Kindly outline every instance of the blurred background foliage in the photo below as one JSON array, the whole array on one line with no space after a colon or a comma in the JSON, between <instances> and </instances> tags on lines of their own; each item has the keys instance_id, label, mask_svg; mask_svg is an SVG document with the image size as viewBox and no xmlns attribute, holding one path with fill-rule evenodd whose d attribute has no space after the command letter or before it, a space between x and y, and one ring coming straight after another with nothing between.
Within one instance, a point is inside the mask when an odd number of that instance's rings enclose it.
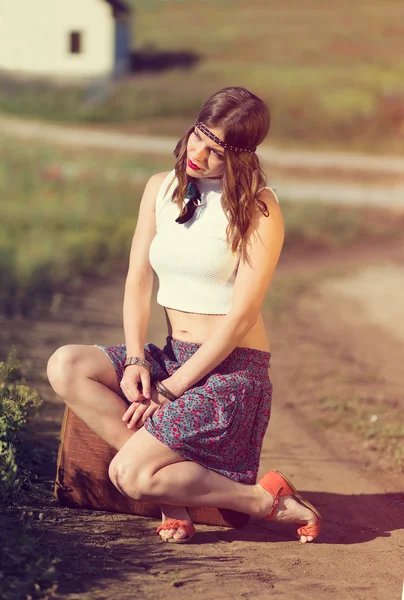
<instances>
[{"instance_id":1,"label":"blurred background foliage","mask_svg":"<svg viewBox=\"0 0 404 600\"><path fill-rule=\"evenodd\" d=\"M148 177L155 172L164 169L170 161L129 155L116 156L112 153L60 150L44 145L24 145L9 139L0 150L0 193L3 200L0 204L0 313L8 315L18 314L27 315L37 306L44 304L51 306L55 293L80 285L83 276L103 276L109 273L118 259L127 260L131 240L135 227L139 203L144 185Z\"/></svg>"},{"instance_id":2,"label":"blurred background foliage","mask_svg":"<svg viewBox=\"0 0 404 600\"><path fill-rule=\"evenodd\" d=\"M404 150L404 2L395 0L336 0L248 0L126 0L134 6L132 72L122 79L82 83L50 82L0 75L0 112L68 123L85 123L132 132L180 137L209 95L226 85L247 86L270 104L273 120L270 142L281 147L308 147L396 154ZM80 287L84 279L108 275L115 266L127 261L143 187L151 173L172 169L173 159L100 150L64 149L38 142L25 143L3 137L0 147L0 317L11 318L14 327L25 327L28 321L19 317L34 317L37 306L57 312L65 290ZM0 343L0 394L0 580L3 598L55 597L55 561L32 532L32 513L26 514L14 501L28 497L43 456L30 438L30 424L42 402L37 394L25 386L17 357ZM293 203L281 198L287 233L285 248L297 251L345 246L368 240L378 241L403 236L404 215L383 209L302 202Z\"/></svg>"},{"instance_id":3,"label":"blurred background foliage","mask_svg":"<svg viewBox=\"0 0 404 600\"><path fill-rule=\"evenodd\" d=\"M320 0L249 0L182 1L178 0L129 0L133 7L133 72L121 79L76 84L0 76L0 111L51 120L93 123L140 133L182 135L209 94L226 85L245 85L268 101L273 115L272 142L281 146L310 146L397 152L404 145L404 4L395 0L350 2L346 0L330 3ZM55 307L55 295L68 286L79 286L83 277L107 275L117 260L127 259L143 185L153 172L172 169L172 159L109 151L65 150L37 142L26 144L3 138L0 157L0 313L29 315L39 303ZM401 235L402 219L396 215L371 209L303 203L293 204L282 198L287 230L286 245L319 247Z\"/></svg>"},{"instance_id":4,"label":"blurred background foliage","mask_svg":"<svg viewBox=\"0 0 404 600\"><path fill-rule=\"evenodd\" d=\"M129 131L180 135L194 118L204 100L213 92L227 85L243 85L268 101L273 114L272 141L279 145L325 147L360 150L370 152L401 152L404 147L404 3L396 0L342 0L332 3L321 0L251 0L247 3L243 0L187 1L134 0L132 74L120 80L82 85L58 85L42 82L16 81L2 76L0 83L0 110L54 120L100 123L124 127Z\"/></svg>"},{"instance_id":5,"label":"blurred background foliage","mask_svg":"<svg viewBox=\"0 0 404 600\"><path fill-rule=\"evenodd\" d=\"M56 309L64 290L80 287L84 277L107 276L118 262L127 261L142 192L147 179L155 172L171 170L174 159L136 154L121 154L111 151L63 149L41 143L22 144L10 138L4 141L0 153L0 306L0 314L27 316L40 305ZM404 216L381 209L350 206L335 206L307 201L289 202L282 197L282 204L287 233L285 249L320 249L351 244L359 241L392 238L402 236Z\"/></svg>"}]
</instances>

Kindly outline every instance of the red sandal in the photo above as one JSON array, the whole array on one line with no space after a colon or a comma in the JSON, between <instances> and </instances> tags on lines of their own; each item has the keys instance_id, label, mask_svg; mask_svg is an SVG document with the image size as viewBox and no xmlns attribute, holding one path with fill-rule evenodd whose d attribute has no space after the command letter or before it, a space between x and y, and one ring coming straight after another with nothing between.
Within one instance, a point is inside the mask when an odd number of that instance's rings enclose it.
<instances>
[{"instance_id":1,"label":"red sandal","mask_svg":"<svg viewBox=\"0 0 404 600\"><path fill-rule=\"evenodd\" d=\"M271 510L264 520L270 520L273 516L278 506L280 497L291 495L295 497L299 502L314 512L318 519L316 523L310 524L297 528L297 532L299 536L311 536L314 538L318 537L321 529L321 516L317 509L310 503L302 498L293 485L280 471L268 471L258 483L275 498Z\"/></svg>"},{"instance_id":2,"label":"red sandal","mask_svg":"<svg viewBox=\"0 0 404 600\"><path fill-rule=\"evenodd\" d=\"M188 521L175 519L166 519L156 530L156 535L159 535L159 532L163 530L178 529L182 529L186 531L187 537L182 539L168 538L161 538L164 542L177 543L188 543L192 538L195 534L196 531L194 525Z\"/></svg>"}]
</instances>

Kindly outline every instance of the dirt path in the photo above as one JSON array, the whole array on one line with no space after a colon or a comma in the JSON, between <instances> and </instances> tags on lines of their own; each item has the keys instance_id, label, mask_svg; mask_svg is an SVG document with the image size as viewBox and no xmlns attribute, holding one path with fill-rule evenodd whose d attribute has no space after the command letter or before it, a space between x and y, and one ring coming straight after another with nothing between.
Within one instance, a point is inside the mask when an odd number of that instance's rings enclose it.
<instances>
[{"instance_id":1,"label":"dirt path","mask_svg":"<svg viewBox=\"0 0 404 600\"><path fill-rule=\"evenodd\" d=\"M184 546L163 545L152 534L157 522L145 518L63 509L49 499L44 510L44 541L59 559L59 596L68 599L122 599L163 600L170 598L202 600L214 600L239 598L257 600L275 597L284 599L365 600L400 599L403 578L404 518L403 474L387 459L370 448L354 434L321 427L313 414L317 395L328 394L332 385L338 398L338 385L347 381L354 391L359 384L375 388L374 379L367 381L368 370L382 378L386 394L401 392L404 376L400 367L404 354L404 337L397 333L394 338L383 320L371 317L355 318L359 306L364 315L377 300L383 274L379 271L373 285L368 280L363 292L351 303L347 290L352 289L352 273L364 276L383 262L389 281L404 253L404 245L397 244L380 252L375 248L309 257L287 257L282 261L272 287L274 296L285 287L290 290L298 281L309 289L290 301L279 295L277 306L266 313L273 344L271 375L274 385L273 415L262 451L261 473L273 467L284 471L322 512L324 523L322 536L317 543L303 546L294 540L293 529L255 522L239 531L199 525L195 544ZM20 333L20 343L24 342L26 364L33 382L46 399L46 408L38 428L54 450L63 408L50 391L44 376L45 360L57 346L67 343L118 343L121 339L121 303L124 273L118 273L106 283L89 287L81 300L70 298L54 321L38 321ZM161 309L153 306L149 339L159 344L164 340L164 319ZM384 362L373 350L378 344L386 355ZM403 325L404 315L397 312L394 318ZM386 311L389 306L388 294L385 299Z\"/></svg>"},{"instance_id":2,"label":"dirt path","mask_svg":"<svg viewBox=\"0 0 404 600\"><path fill-rule=\"evenodd\" d=\"M324 151L283 150L278 148L260 147L257 153L270 168L270 184L277 188L280 196L294 200L302 200L383 206L402 209L404 205L404 158L392 156L370 156L351 153ZM116 150L130 152L141 152L155 154L171 155L177 141L173 138L153 137L142 135L124 133L91 127L66 126L0 115L0 134L31 140L40 140L66 146Z\"/></svg>"}]
</instances>

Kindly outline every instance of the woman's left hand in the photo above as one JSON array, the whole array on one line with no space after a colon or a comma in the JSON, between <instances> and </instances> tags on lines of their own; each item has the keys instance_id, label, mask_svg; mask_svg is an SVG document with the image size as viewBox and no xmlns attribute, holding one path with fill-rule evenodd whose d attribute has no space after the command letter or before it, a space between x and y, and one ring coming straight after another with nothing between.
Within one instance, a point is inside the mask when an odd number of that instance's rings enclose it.
<instances>
[{"instance_id":1,"label":"woman's left hand","mask_svg":"<svg viewBox=\"0 0 404 600\"><path fill-rule=\"evenodd\" d=\"M133 429L142 427L148 418L155 413L163 409L164 405L170 401L157 392L152 384L151 391L151 400L145 399L140 402L133 402L127 409L122 418L123 422L127 422L128 429Z\"/></svg>"}]
</instances>

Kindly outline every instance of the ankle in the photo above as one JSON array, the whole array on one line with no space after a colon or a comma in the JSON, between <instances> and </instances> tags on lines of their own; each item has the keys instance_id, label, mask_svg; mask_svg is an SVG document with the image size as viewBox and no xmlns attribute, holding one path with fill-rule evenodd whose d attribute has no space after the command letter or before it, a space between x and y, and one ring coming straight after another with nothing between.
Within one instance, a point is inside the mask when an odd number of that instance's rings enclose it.
<instances>
[{"instance_id":1,"label":"ankle","mask_svg":"<svg viewBox=\"0 0 404 600\"><path fill-rule=\"evenodd\" d=\"M254 486L255 490L256 498L254 506L254 512L253 516L260 519L266 518L270 512L273 506L274 498L272 494L266 490L261 486L261 485L257 484Z\"/></svg>"}]
</instances>

